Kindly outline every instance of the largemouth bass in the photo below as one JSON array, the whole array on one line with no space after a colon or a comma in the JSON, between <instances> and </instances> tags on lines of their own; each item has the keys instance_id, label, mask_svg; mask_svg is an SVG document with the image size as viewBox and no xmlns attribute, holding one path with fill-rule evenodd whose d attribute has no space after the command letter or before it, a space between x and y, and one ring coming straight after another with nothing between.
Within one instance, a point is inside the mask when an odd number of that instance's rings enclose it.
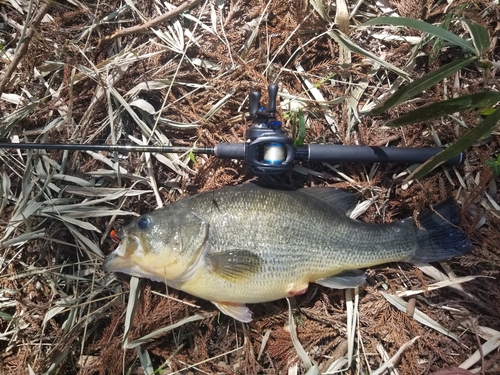
<instances>
[{"instance_id":1,"label":"largemouth bass","mask_svg":"<svg viewBox=\"0 0 500 375\"><path fill-rule=\"evenodd\" d=\"M250 184L234 187L228 187L186 198L140 217L121 229L118 235L122 242L104 261L105 271L119 272L163 282L172 287L213 302L222 312L242 322L252 321L251 313L245 304L265 302L304 293L311 282L333 288L346 288L358 286L365 282L364 272L359 269L390 262L438 261L465 254L471 249L471 243L459 226L460 214L457 206L450 200L420 214L416 221L412 218L389 224L371 224L349 219L348 214L356 205L356 197L343 190L319 187L289 191L269 189Z\"/></svg>"}]
</instances>

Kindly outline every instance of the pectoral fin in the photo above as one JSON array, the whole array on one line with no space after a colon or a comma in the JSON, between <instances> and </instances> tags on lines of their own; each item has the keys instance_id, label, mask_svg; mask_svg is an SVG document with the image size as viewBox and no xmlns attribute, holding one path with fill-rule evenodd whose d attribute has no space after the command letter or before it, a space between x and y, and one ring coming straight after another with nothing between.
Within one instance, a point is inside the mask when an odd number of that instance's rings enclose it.
<instances>
[{"instance_id":1,"label":"pectoral fin","mask_svg":"<svg viewBox=\"0 0 500 375\"><path fill-rule=\"evenodd\" d=\"M248 278L259 272L262 266L262 260L258 255L246 250L230 250L206 255L209 263L211 273L217 276L232 282L237 282Z\"/></svg>"},{"instance_id":2,"label":"pectoral fin","mask_svg":"<svg viewBox=\"0 0 500 375\"><path fill-rule=\"evenodd\" d=\"M329 288L338 289L344 289L358 287L366 282L366 277L364 272L360 270L349 270L333 276L326 278L316 280L315 283Z\"/></svg>"},{"instance_id":3,"label":"pectoral fin","mask_svg":"<svg viewBox=\"0 0 500 375\"><path fill-rule=\"evenodd\" d=\"M252 321L252 314L246 305L242 304L235 304L224 302L215 302L211 301L220 311L229 316L239 321L246 323Z\"/></svg>"}]
</instances>

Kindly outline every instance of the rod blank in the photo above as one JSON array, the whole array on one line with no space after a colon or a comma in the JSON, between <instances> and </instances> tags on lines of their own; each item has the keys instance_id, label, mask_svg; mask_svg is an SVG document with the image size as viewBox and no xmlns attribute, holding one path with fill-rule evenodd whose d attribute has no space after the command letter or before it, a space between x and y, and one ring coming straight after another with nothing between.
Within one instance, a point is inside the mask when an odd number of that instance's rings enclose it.
<instances>
[{"instance_id":1,"label":"rod blank","mask_svg":"<svg viewBox=\"0 0 500 375\"><path fill-rule=\"evenodd\" d=\"M126 152L137 152L160 153L179 153L192 152L196 154L205 154L214 155L214 148L197 148L178 146L150 146L128 145L101 145L79 144L49 144L43 143L39 144L31 143L4 143L0 143L0 149L22 149L35 150L39 149L50 150L90 151Z\"/></svg>"}]
</instances>

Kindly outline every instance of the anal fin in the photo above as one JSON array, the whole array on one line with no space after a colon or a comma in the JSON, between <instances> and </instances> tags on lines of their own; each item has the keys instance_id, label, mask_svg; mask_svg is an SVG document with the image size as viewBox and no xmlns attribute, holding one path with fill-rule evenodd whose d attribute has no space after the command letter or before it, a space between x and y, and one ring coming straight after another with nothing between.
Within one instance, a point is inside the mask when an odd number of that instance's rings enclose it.
<instances>
[{"instance_id":1,"label":"anal fin","mask_svg":"<svg viewBox=\"0 0 500 375\"><path fill-rule=\"evenodd\" d=\"M244 323L248 323L248 322L252 321L252 313L245 304L241 304L222 302L217 302L211 301L220 311L229 316L235 319Z\"/></svg>"},{"instance_id":2,"label":"anal fin","mask_svg":"<svg viewBox=\"0 0 500 375\"><path fill-rule=\"evenodd\" d=\"M316 280L315 283L329 288L338 289L344 289L358 287L366 282L366 277L364 271L358 270L348 270L350 271L345 271L330 277Z\"/></svg>"}]
</instances>

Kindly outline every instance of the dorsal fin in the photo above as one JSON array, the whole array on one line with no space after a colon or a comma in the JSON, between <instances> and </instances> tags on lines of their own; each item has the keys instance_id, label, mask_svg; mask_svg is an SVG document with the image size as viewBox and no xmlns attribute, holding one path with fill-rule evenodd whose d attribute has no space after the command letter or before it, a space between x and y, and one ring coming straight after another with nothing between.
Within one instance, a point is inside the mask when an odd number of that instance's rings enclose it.
<instances>
[{"instance_id":1,"label":"dorsal fin","mask_svg":"<svg viewBox=\"0 0 500 375\"><path fill-rule=\"evenodd\" d=\"M308 195L322 201L327 205L343 212L348 216L356 206L357 202L357 197L353 194L347 191L340 189L336 188L320 187L315 187L311 188L306 188L298 190L300 193Z\"/></svg>"}]
</instances>

